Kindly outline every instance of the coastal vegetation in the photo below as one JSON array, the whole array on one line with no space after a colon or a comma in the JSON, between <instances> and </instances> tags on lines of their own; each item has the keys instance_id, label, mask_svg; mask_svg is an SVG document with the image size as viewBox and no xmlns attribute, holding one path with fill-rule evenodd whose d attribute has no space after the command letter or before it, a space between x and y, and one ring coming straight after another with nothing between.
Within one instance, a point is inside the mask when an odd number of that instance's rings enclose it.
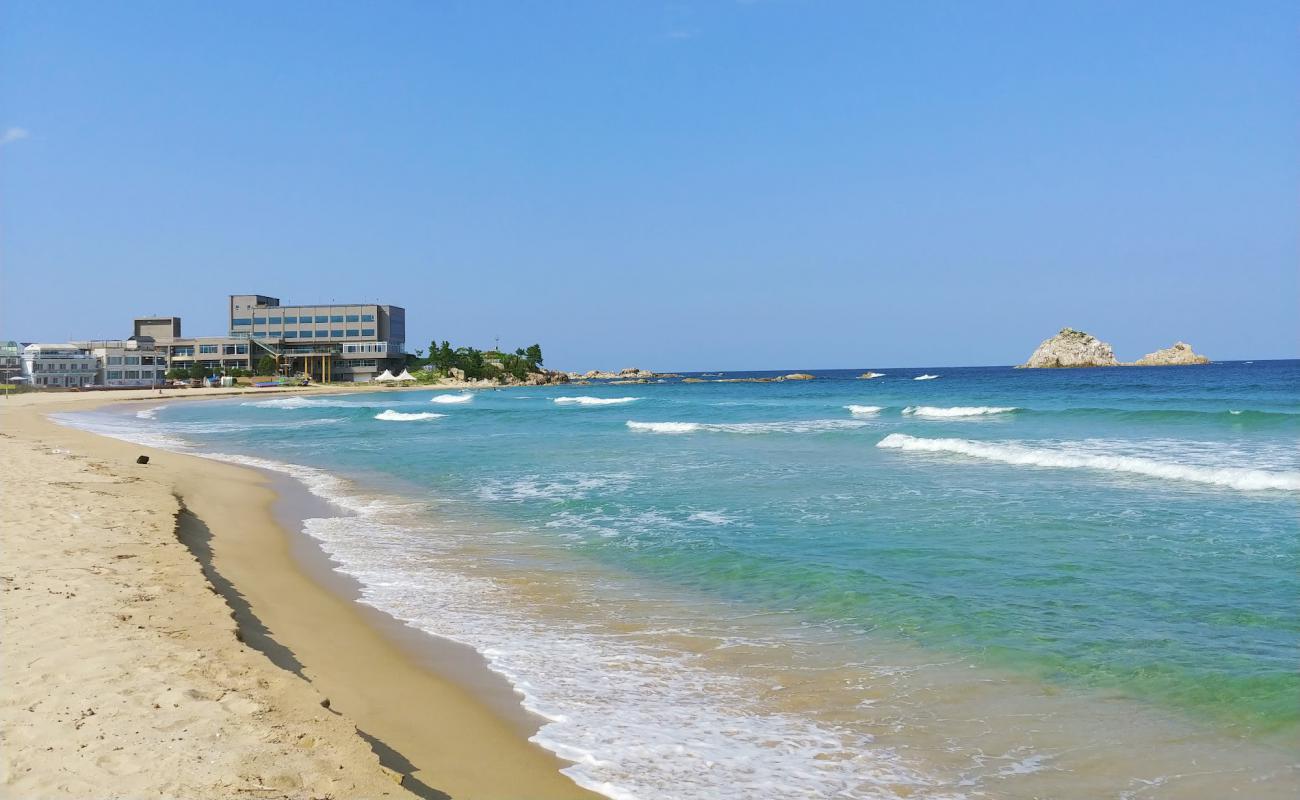
<instances>
[{"instance_id":1,"label":"coastal vegetation","mask_svg":"<svg viewBox=\"0 0 1300 800\"><path fill-rule=\"evenodd\" d=\"M447 339L440 342L430 341L427 357L422 350L417 350L414 357L408 357L407 368L419 368L416 373L417 380L423 383L431 383L444 378L452 378L461 380L530 381L529 375L546 375L543 365L544 358L540 344L534 344L518 348L509 353L496 350L483 351L469 346L453 347Z\"/></svg>"}]
</instances>

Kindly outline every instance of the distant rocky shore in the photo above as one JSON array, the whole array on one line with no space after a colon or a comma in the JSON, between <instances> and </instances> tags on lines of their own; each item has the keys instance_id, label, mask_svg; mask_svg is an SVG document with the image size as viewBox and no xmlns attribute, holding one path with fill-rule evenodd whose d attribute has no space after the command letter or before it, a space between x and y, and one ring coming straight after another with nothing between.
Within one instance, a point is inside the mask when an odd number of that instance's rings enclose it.
<instances>
[{"instance_id":1,"label":"distant rocky shore","mask_svg":"<svg viewBox=\"0 0 1300 800\"><path fill-rule=\"evenodd\" d=\"M1041 343L1021 368L1073 368L1123 366L1161 366L1207 364L1211 362L1206 356L1195 353L1191 345L1180 341L1170 347L1150 353L1133 362L1121 362L1116 359L1111 345L1086 332L1066 327L1054 336Z\"/></svg>"}]
</instances>

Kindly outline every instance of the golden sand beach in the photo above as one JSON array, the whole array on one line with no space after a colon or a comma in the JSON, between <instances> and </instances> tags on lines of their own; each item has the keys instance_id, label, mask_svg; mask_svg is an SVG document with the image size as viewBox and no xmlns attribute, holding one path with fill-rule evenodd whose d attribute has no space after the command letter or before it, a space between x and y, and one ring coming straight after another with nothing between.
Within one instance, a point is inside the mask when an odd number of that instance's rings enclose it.
<instances>
[{"instance_id":1,"label":"golden sand beach","mask_svg":"<svg viewBox=\"0 0 1300 800\"><path fill-rule=\"evenodd\" d=\"M295 554L294 534L278 524L271 508L276 496L270 477L252 469L110 439L54 424L45 413L160 397L156 390L94 394L26 394L0 400L0 564L3 659L0 680L0 787L11 797L591 798L559 772L564 763L527 740L532 723L504 684L463 648L423 635L358 604ZM168 399L207 398L242 390L164 391Z\"/></svg>"}]
</instances>

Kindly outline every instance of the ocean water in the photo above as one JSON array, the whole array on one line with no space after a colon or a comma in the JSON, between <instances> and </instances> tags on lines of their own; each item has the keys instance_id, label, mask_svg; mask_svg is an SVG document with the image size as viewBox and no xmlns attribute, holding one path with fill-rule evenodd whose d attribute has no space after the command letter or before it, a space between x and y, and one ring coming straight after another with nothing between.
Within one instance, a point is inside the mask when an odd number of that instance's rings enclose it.
<instances>
[{"instance_id":1,"label":"ocean water","mask_svg":"<svg viewBox=\"0 0 1300 800\"><path fill-rule=\"evenodd\" d=\"M61 421L114 435L290 473L331 503L332 513L305 521L304 531L364 586L363 600L430 632L476 646L545 721L535 740L569 760L575 781L614 797L1283 797L1296 792L1300 725L1300 533L1300 361L1031 372L1006 368L872 368L882 377L859 381L860 371L821 371L809 382L614 385L234 399L63 415Z\"/></svg>"}]
</instances>

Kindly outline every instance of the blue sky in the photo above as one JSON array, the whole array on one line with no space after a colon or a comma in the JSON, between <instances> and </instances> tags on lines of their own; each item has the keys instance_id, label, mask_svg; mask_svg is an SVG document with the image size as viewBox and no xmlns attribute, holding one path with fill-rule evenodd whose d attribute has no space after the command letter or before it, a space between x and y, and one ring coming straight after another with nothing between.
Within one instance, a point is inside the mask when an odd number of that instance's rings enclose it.
<instances>
[{"instance_id":1,"label":"blue sky","mask_svg":"<svg viewBox=\"0 0 1300 800\"><path fill-rule=\"evenodd\" d=\"M0 187L3 272L0 336L25 340L123 336L133 314L179 313L189 334L223 333L226 294L256 291L298 303L382 300L407 307L410 348L436 337L463 343L544 344L550 365L563 368L760 369L1016 363L1064 324L1096 332L1128 359L1183 338L1216 359L1296 357L1300 85L1299 6L1289 2L717 2L52 3L11 0L0 6Z\"/></svg>"}]
</instances>

